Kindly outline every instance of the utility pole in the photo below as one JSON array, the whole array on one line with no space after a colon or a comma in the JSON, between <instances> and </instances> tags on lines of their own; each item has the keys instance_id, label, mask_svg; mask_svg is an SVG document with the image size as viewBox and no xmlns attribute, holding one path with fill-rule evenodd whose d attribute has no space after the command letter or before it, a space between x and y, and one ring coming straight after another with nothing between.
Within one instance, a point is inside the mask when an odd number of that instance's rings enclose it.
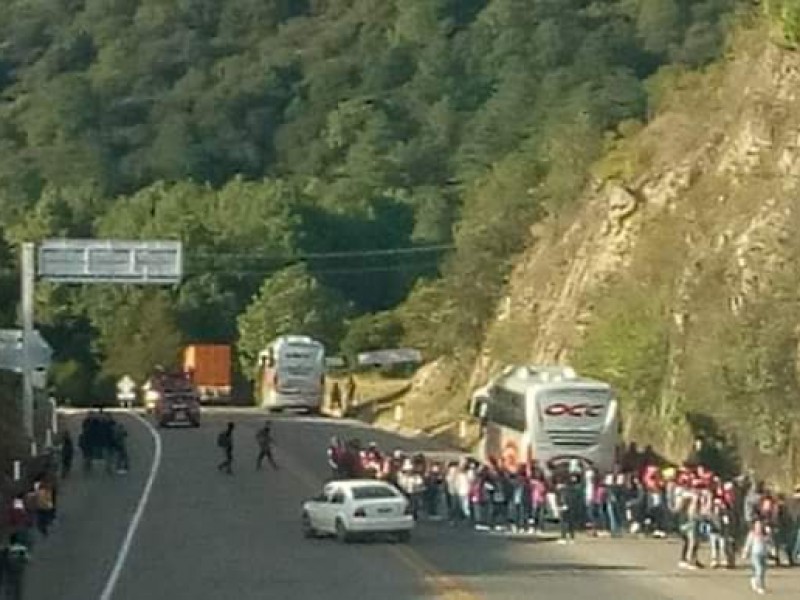
<instances>
[{"instance_id":1,"label":"utility pole","mask_svg":"<svg viewBox=\"0 0 800 600\"><path fill-rule=\"evenodd\" d=\"M23 384L22 413L24 430L29 442L32 454L36 454L36 442L34 424L34 403L33 372L31 352L31 347L33 335L34 305L35 255L35 248L33 243L22 243L21 270L22 339L23 360L22 371Z\"/></svg>"}]
</instances>

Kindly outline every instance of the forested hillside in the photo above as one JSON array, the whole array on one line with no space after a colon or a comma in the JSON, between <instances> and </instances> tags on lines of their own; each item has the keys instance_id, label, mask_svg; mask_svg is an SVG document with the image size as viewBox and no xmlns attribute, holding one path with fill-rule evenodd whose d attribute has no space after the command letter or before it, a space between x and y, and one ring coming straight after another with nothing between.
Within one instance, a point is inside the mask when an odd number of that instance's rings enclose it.
<instances>
[{"instance_id":1,"label":"forested hillside","mask_svg":"<svg viewBox=\"0 0 800 600\"><path fill-rule=\"evenodd\" d=\"M434 354L474 352L506 280L513 258L527 243L531 226L544 215L565 214L585 183L589 165L618 140L645 122L664 66L679 70L700 67L720 55L735 0L7 0L0 15L0 231L7 247L0 249L0 314L4 324L14 323L16 244L56 236L179 238L187 245L187 279L178 290L40 287L38 317L60 355L56 376L63 394L84 398L124 371L140 377L153 361L170 362L181 341L239 340L246 372L258 347L272 334L300 327L347 351L404 341Z\"/></svg>"}]
</instances>

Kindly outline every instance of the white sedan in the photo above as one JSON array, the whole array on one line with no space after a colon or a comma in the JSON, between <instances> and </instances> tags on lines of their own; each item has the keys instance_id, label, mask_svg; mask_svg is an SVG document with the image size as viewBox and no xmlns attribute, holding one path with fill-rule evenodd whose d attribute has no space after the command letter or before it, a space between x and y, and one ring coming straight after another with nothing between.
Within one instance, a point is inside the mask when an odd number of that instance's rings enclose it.
<instances>
[{"instance_id":1,"label":"white sedan","mask_svg":"<svg viewBox=\"0 0 800 600\"><path fill-rule=\"evenodd\" d=\"M409 542L414 521L408 500L394 487L384 482L369 479L357 480L334 481L327 483L319 496L305 502L302 509L302 525L304 535L309 538L325 535L334 535L341 541L346 542L360 535L393 534L399 542Z\"/></svg>"}]
</instances>

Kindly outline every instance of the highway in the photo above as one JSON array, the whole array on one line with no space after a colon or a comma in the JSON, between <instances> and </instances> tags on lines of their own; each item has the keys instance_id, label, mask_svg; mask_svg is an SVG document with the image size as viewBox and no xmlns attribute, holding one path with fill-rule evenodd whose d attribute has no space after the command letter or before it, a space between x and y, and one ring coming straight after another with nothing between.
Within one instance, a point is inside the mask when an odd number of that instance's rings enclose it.
<instances>
[{"instance_id":1,"label":"highway","mask_svg":"<svg viewBox=\"0 0 800 600\"><path fill-rule=\"evenodd\" d=\"M158 431L158 443L144 424L131 415L122 416L129 430L133 470L123 477L76 473L64 486L59 521L52 537L36 546L25 600L208 600L319 599L331 600L486 599L611 600L627 599L734 600L751 597L745 570L683 573L676 569L677 542L627 539L616 540L580 538L575 546L563 546L526 536L510 537L450 528L444 523L422 523L409 546L379 542L341 545L331 540L306 540L301 536L298 516L301 501L318 492L326 474L325 449L331 434L357 436L365 442L375 440L384 448L419 448L423 444L349 423L284 416L273 420L280 471L255 471L255 434L264 417L241 413L231 415L209 414L200 429L174 429ZM235 474L229 477L215 470L220 457L214 440L228 418L237 423ZM770 574L773 598L796 598L800 587L800 571L773 570ZM146 505L141 500L160 445L160 456ZM141 517L136 528L129 528L138 510ZM70 427L77 431L79 420L71 416Z\"/></svg>"}]
</instances>

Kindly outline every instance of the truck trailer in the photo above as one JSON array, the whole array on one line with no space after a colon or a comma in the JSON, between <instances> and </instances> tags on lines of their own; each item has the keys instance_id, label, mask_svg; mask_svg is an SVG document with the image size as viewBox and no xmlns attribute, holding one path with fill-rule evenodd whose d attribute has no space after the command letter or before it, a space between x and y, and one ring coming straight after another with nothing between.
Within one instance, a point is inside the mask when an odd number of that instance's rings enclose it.
<instances>
[{"instance_id":1,"label":"truck trailer","mask_svg":"<svg viewBox=\"0 0 800 600\"><path fill-rule=\"evenodd\" d=\"M231 403L232 375L231 346L223 344L193 344L184 348L183 359L183 370L187 373L198 390L202 403Z\"/></svg>"}]
</instances>

